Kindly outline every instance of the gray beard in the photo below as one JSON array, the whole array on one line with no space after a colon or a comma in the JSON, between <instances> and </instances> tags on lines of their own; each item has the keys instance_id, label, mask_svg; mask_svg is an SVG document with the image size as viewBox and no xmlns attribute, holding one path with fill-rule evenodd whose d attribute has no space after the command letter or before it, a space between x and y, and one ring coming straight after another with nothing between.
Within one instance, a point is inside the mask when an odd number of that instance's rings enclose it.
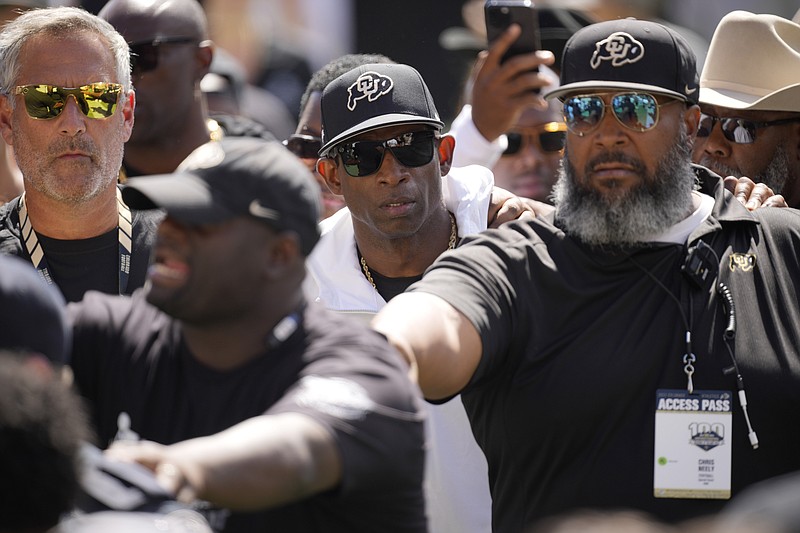
<instances>
[{"instance_id":1,"label":"gray beard","mask_svg":"<svg viewBox=\"0 0 800 533\"><path fill-rule=\"evenodd\" d=\"M602 162L622 162L632 166L643 178L642 182L632 189L615 194L607 192L603 194L577 183L574 167L570 163L566 150L553 193L558 224L568 234L578 238L588 244L599 246L623 246L642 242L650 236L661 232L685 218L692 209L691 193L697 186L697 179L691 167L691 141L683 126L676 140L660 162L652 175L648 175L642 162L617 152L610 152L588 161L584 174L588 176L591 168Z\"/></svg>"},{"instance_id":2,"label":"gray beard","mask_svg":"<svg viewBox=\"0 0 800 533\"><path fill-rule=\"evenodd\" d=\"M789 177L789 157L785 141L776 147L775 153L770 163L763 172L754 176L746 176L757 183L763 183L769 186L775 194L782 194ZM698 163L709 168L709 169L723 177L730 176L741 177L744 175L740 169L723 165L708 156L703 156Z\"/></svg>"}]
</instances>

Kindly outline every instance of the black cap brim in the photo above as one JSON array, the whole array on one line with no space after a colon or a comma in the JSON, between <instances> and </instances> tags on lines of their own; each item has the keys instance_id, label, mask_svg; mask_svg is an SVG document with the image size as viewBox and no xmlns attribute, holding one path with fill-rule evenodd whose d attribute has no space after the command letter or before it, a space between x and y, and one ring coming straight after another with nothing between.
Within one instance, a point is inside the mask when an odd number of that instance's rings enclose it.
<instances>
[{"instance_id":1,"label":"black cap brim","mask_svg":"<svg viewBox=\"0 0 800 533\"><path fill-rule=\"evenodd\" d=\"M123 200L130 208L139 210L164 209L173 218L193 224L218 223L234 218L239 215L216 200L207 183L192 173L180 173L148 176L130 179L122 191Z\"/></svg>"}]
</instances>

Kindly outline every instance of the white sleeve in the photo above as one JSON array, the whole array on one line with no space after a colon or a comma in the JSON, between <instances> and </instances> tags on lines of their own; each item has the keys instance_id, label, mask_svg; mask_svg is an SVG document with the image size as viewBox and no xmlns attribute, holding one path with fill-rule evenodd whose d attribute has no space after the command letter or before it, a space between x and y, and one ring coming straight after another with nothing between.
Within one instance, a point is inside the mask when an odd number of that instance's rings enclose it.
<instances>
[{"instance_id":1,"label":"white sleeve","mask_svg":"<svg viewBox=\"0 0 800 533\"><path fill-rule=\"evenodd\" d=\"M455 215L457 221L459 237L479 233L487 228L488 209L494 184L493 173L485 167L472 165L467 167L452 167L449 173L442 177L442 186L443 196L447 209Z\"/></svg>"},{"instance_id":2,"label":"white sleeve","mask_svg":"<svg viewBox=\"0 0 800 533\"><path fill-rule=\"evenodd\" d=\"M453 158L453 166L480 165L491 169L507 147L507 140L504 134L491 143L480 133L472 120L471 105L467 104L462 109L458 116L454 119L449 133L454 136L456 140Z\"/></svg>"}]
</instances>

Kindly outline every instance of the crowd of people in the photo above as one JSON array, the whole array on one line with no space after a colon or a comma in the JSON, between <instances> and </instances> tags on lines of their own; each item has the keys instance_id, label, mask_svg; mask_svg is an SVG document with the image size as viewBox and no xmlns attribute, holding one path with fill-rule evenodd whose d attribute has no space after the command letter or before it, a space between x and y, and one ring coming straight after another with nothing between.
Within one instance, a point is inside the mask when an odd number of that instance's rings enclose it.
<instances>
[{"instance_id":1,"label":"crowd of people","mask_svg":"<svg viewBox=\"0 0 800 533\"><path fill-rule=\"evenodd\" d=\"M502 59L521 31L513 25L475 57L458 118L446 125L420 71L380 54L345 54L315 72L302 96L293 134L277 111L263 122L244 113L241 79L231 102L209 105L221 71L203 7L197 0L110 0L94 15L78 7L23 5L0 31L0 132L6 144L0 164L0 283L0 393L0 531L8 533L342 531L430 532L693 531L793 531L800 527L796 417L800 410L800 147L800 23L772 15L733 11L720 20L700 69L690 41L669 25L630 18L582 22L560 48Z\"/></svg>"}]
</instances>

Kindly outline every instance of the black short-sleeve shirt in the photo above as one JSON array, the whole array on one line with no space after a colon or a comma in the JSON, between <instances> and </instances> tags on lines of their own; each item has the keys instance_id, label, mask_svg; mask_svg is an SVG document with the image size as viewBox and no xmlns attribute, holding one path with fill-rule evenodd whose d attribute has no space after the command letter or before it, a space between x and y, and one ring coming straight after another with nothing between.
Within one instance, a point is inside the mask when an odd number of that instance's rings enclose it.
<instances>
[{"instance_id":1,"label":"black short-sleeve shirt","mask_svg":"<svg viewBox=\"0 0 800 533\"><path fill-rule=\"evenodd\" d=\"M800 468L795 442L800 438L800 425L786 422L800 418L800 300L796 280L800 279L800 212L792 209L762 209L751 215L717 185L714 212L690 238L690 245L702 239L713 248L719 262L709 285L695 288L681 271L689 249L681 244L651 244L617 250L591 248L565 234L552 220L517 221L475 237L440 257L410 291L424 291L443 297L466 316L479 332L483 350L478 369L461 395L477 439L487 456L493 500L493 525L497 532L520 531L542 517L582 508L637 508L672 522L717 511L726 501L658 499L653 496L655 401L657 389L687 389L683 360L687 328L691 330L696 361L693 379L695 389L736 391L735 373L729 373L732 362L722 337L729 317L714 283L724 281L734 298L737 328L733 350L747 390L749 416L762 444L757 451L751 448L744 416L737 403L733 413L732 489L734 494L750 483Z\"/></svg>"},{"instance_id":2,"label":"black short-sleeve shirt","mask_svg":"<svg viewBox=\"0 0 800 533\"><path fill-rule=\"evenodd\" d=\"M179 323L145 302L140 290L130 298L89 292L82 302L69 305L75 328L72 364L76 384L90 405L102 446L115 437L119 413L126 412L131 420L130 429L141 438L167 444L220 431L246 419L266 413L299 412L314 418L331 432L340 448L344 464L343 481L338 489L264 513L233 513L228 517L210 516L212 523L225 520L225 533L269 531L374 531L426 532L422 488L424 440L419 390L408 379L406 366L383 337L363 326L311 303L303 308L299 327L289 338L261 356L225 373L206 367L193 358L183 341Z\"/></svg>"}]
</instances>

